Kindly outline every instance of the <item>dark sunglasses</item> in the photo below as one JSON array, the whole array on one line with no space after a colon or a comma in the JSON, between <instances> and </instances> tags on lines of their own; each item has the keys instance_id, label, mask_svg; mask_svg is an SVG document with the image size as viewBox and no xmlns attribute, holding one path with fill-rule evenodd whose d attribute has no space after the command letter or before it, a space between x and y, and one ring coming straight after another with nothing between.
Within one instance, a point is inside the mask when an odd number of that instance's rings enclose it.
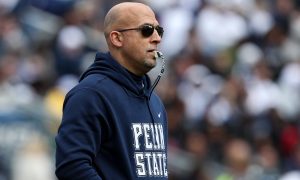
<instances>
[{"instance_id":1,"label":"dark sunglasses","mask_svg":"<svg viewBox=\"0 0 300 180\"><path fill-rule=\"evenodd\" d=\"M154 30L155 29L160 37L162 38L164 31L162 27L158 26L154 26L150 24L145 24L143 25L139 26L141 27L133 28L125 29L117 30L118 32L122 32L132 30L136 30L140 31L143 36L144 37L146 38L151 36L153 34Z\"/></svg>"}]
</instances>

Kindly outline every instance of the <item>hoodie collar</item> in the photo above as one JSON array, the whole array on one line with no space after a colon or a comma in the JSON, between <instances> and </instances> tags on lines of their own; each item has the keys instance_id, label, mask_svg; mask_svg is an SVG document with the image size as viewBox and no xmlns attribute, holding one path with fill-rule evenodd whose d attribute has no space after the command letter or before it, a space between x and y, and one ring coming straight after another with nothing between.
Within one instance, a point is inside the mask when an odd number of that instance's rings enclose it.
<instances>
[{"instance_id":1,"label":"hoodie collar","mask_svg":"<svg viewBox=\"0 0 300 180\"><path fill-rule=\"evenodd\" d=\"M122 86L127 90L128 90L136 95L140 96L145 95L145 96L149 96L150 88L151 85L149 77L146 75L140 77L135 75L131 73L122 66L113 58L109 52L105 53L98 52L96 55L94 63L82 74L79 81L81 81L88 76L92 74L101 74L106 76L116 82Z\"/></svg>"}]
</instances>

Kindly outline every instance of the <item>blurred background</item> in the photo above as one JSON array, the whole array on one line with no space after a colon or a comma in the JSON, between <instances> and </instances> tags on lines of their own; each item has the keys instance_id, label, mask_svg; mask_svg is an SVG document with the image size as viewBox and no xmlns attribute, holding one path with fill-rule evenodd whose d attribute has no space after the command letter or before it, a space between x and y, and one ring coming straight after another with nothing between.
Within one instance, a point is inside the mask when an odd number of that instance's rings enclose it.
<instances>
[{"instance_id":1,"label":"blurred background","mask_svg":"<svg viewBox=\"0 0 300 180\"><path fill-rule=\"evenodd\" d=\"M300 0L145 0L139 1L150 5L154 10L160 23L166 29L160 48L166 59L166 71L156 89L167 109L169 121L169 179L174 180L188 179L203 180L296 180L300 178ZM107 51L102 26L104 16L111 6L122 1L114 0L0 0L0 180L55 180L54 169L55 138L62 114L61 109L65 94L78 83L78 76L93 62L96 51ZM148 74L154 80L160 71L161 63Z\"/></svg>"}]
</instances>

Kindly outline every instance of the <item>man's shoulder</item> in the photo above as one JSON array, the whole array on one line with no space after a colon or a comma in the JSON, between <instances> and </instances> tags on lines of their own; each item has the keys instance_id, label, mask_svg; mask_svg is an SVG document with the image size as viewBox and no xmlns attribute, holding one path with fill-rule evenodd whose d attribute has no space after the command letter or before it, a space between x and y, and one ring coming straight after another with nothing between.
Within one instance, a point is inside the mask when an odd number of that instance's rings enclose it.
<instances>
[{"instance_id":1,"label":"man's shoulder","mask_svg":"<svg viewBox=\"0 0 300 180\"><path fill-rule=\"evenodd\" d=\"M82 86L94 86L100 83L105 83L105 80L108 78L104 75L100 74L92 74L88 76L81 80L77 86L79 87Z\"/></svg>"},{"instance_id":2,"label":"man's shoulder","mask_svg":"<svg viewBox=\"0 0 300 180\"><path fill-rule=\"evenodd\" d=\"M77 84L71 91L74 92L84 90L91 90L97 92L103 92L107 91L111 92L111 90L115 89L115 84L111 79L104 75L100 74L92 74L86 77Z\"/></svg>"}]
</instances>

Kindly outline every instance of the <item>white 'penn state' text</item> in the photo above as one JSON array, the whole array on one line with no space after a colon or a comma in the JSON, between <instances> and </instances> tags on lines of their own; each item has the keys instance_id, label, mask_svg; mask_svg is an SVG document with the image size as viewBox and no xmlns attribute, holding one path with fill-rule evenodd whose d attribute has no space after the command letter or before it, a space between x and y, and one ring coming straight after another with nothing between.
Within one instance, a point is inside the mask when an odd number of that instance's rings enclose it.
<instances>
[{"instance_id":1,"label":"white 'penn state' text","mask_svg":"<svg viewBox=\"0 0 300 180\"><path fill-rule=\"evenodd\" d=\"M136 167L136 172L139 177L151 176L152 177L167 177L168 175L166 164L167 160L165 149L164 135L163 128L162 124L158 123L133 123L131 128L133 133L133 138L134 142L133 144L135 151L134 155ZM141 150L145 150L145 152L141 152Z\"/></svg>"}]
</instances>

